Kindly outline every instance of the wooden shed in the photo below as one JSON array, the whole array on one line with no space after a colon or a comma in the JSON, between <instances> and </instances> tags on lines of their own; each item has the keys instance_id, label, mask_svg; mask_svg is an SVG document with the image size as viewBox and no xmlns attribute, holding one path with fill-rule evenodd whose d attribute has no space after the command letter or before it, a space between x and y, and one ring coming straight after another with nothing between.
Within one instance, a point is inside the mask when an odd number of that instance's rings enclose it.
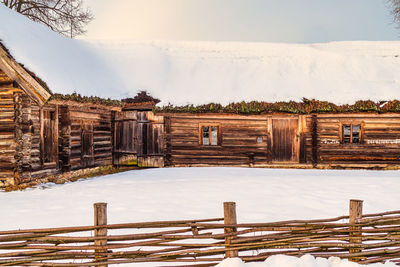
<instances>
[{"instance_id":1,"label":"wooden shed","mask_svg":"<svg viewBox=\"0 0 400 267\"><path fill-rule=\"evenodd\" d=\"M166 164L172 166L244 166L259 167L277 164L288 164L295 165L301 163L306 163L312 159L310 154L307 160L307 147L311 147L312 139L310 129L310 119L307 124L307 117L298 115L277 114L273 115L247 115L225 114L171 114L165 114L165 131L167 143L166 148Z\"/></svg>"},{"instance_id":2,"label":"wooden shed","mask_svg":"<svg viewBox=\"0 0 400 267\"><path fill-rule=\"evenodd\" d=\"M58 168L63 172L80 169L111 165L113 160L113 124L115 113L120 111L120 107L102 105L91 103L82 103L74 101L56 100L51 100L49 106L57 106L55 120L56 127L55 132L58 132L58 151L54 154L59 156L58 160L59 164Z\"/></svg>"}]
</instances>

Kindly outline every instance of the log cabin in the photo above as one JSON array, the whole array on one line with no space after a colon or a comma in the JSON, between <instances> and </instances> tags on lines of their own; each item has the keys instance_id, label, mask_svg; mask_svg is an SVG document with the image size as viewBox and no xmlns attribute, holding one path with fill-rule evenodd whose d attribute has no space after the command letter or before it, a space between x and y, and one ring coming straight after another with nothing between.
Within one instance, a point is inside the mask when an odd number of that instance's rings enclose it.
<instances>
[{"instance_id":1,"label":"log cabin","mask_svg":"<svg viewBox=\"0 0 400 267\"><path fill-rule=\"evenodd\" d=\"M147 166L159 167L166 166L178 167L197 166L235 166L301 168L368 168L373 169L398 168L400 161L400 101L390 101L386 103L373 103L369 101L359 101L355 105L342 107L327 103L322 104L336 106L330 112L314 110L295 112L297 111L277 112L272 109L265 110L264 114L238 114L214 110L185 112L186 108L155 108L156 114L152 111L151 103L123 108L115 128L116 135L115 144L124 147L116 150L121 159L130 155L139 155L144 159L150 160ZM308 103L295 103L304 106L311 105ZM312 103L318 105L322 102L313 100ZM139 126L144 122L148 125Z\"/></svg>"},{"instance_id":2,"label":"log cabin","mask_svg":"<svg viewBox=\"0 0 400 267\"><path fill-rule=\"evenodd\" d=\"M268 167L327 168L371 168L375 169L393 167L400 165L400 113L343 113L298 115L280 113L264 115L209 114L169 113L161 114L164 118L166 139L165 162L166 166L235 166Z\"/></svg>"},{"instance_id":3,"label":"log cabin","mask_svg":"<svg viewBox=\"0 0 400 267\"><path fill-rule=\"evenodd\" d=\"M44 137L43 124L40 118L43 114L42 108L50 96L49 92L39 84L37 80L33 77L9 55L5 48L1 44L0 49L0 92L1 100L0 135L0 186L10 185L28 180L39 172L50 167L48 162L42 160L44 152L41 149L41 136Z\"/></svg>"},{"instance_id":4,"label":"log cabin","mask_svg":"<svg viewBox=\"0 0 400 267\"><path fill-rule=\"evenodd\" d=\"M69 171L100 166L111 165L113 160L113 117L115 112L121 111L120 107L88 103L83 104L76 101L64 100L49 100L52 94L43 82L34 74L27 70L13 59L3 45L0 45L0 164L0 187L30 182L37 179Z\"/></svg>"}]
</instances>

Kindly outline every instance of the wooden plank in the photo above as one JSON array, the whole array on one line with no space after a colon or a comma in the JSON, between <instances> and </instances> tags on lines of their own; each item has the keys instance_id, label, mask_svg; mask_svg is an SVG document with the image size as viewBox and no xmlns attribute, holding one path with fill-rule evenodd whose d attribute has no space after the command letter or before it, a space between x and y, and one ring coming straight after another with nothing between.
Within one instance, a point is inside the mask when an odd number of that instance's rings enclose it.
<instances>
[{"instance_id":1,"label":"wooden plank","mask_svg":"<svg viewBox=\"0 0 400 267\"><path fill-rule=\"evenodd\" d=\"M85 168L93 166L95 162L94 161L94 152L93 125L91 124L85 124L87 125L83 125L82 136L81 140L82 144L82 149L81 153L82 153L81 157L82 167ZM109 145L112 142L108 142Z\"/></svg>"},{"instance_id":2,"label":"wooden plank","mask_svg":"<svg viewBox=\"0 0 400 267\"><path fill-rule=\"evenodd\" d=\"M272 160L275 161L280 162L297 161L297 152L298 147L297 140L296 136L298 128L298 119L276 119L272 118L272 136L273 140L272 145Z\"/></svg>"}]
</instances>

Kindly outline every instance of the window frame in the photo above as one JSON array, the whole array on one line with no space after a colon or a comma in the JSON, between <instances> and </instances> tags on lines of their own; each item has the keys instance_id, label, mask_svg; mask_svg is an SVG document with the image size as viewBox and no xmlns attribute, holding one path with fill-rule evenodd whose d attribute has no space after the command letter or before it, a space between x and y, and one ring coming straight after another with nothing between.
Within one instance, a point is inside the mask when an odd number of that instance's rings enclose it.
<instances>
[{"instance_id":1,"label":"window frame","mask_svg":"<svg viewBox=\"0 0 400 267\"><path fill-rule=\"evenodd\" d=\"M199 123L199 144L200 146L209 147L217 147L222 145L222 135L221 124L219 123ZM217 145L212 145L211 142L212 135L210 131L209 136L209 144L203 144L203 127L209 127L210 130L211 128L213 127L217 127Z\"/></svg>"},{"instance_id":2,"label":"window frame","mask_svg":"<svg viewBox=\"0 0 400 267\"><path fill-rule=\"evenodd\" d=\"M362 121L342 121L340 124L340 140L341 144L346 145L356 146L357 145L362 145L364 140L364 122ZM358 126L360 127L359 134L359 142L357 143L353 143L353 126ZM350 143L345 143L344 140L344 126L350 126Z\"/></svg>"}]
</instances>

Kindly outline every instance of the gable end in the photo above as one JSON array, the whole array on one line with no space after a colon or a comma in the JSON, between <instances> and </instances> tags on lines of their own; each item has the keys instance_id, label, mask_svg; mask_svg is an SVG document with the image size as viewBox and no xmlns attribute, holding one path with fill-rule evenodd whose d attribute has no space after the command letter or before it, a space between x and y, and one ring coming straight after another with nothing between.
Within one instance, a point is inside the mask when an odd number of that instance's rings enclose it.
<instances>
[{"instance_id":1,"label":"gable end","mask_svg":"<svg viewBox=\"0 0 400 267\"><path fill-rule=\"evenodd\" d=\"M10 56L1 44L0 46L0 69L2 69L4 73L14 81L18 83L23 90L36 102L42 107L52 95L36 81L29 73L12 58Z\"/></svg>"}]
</instances>

